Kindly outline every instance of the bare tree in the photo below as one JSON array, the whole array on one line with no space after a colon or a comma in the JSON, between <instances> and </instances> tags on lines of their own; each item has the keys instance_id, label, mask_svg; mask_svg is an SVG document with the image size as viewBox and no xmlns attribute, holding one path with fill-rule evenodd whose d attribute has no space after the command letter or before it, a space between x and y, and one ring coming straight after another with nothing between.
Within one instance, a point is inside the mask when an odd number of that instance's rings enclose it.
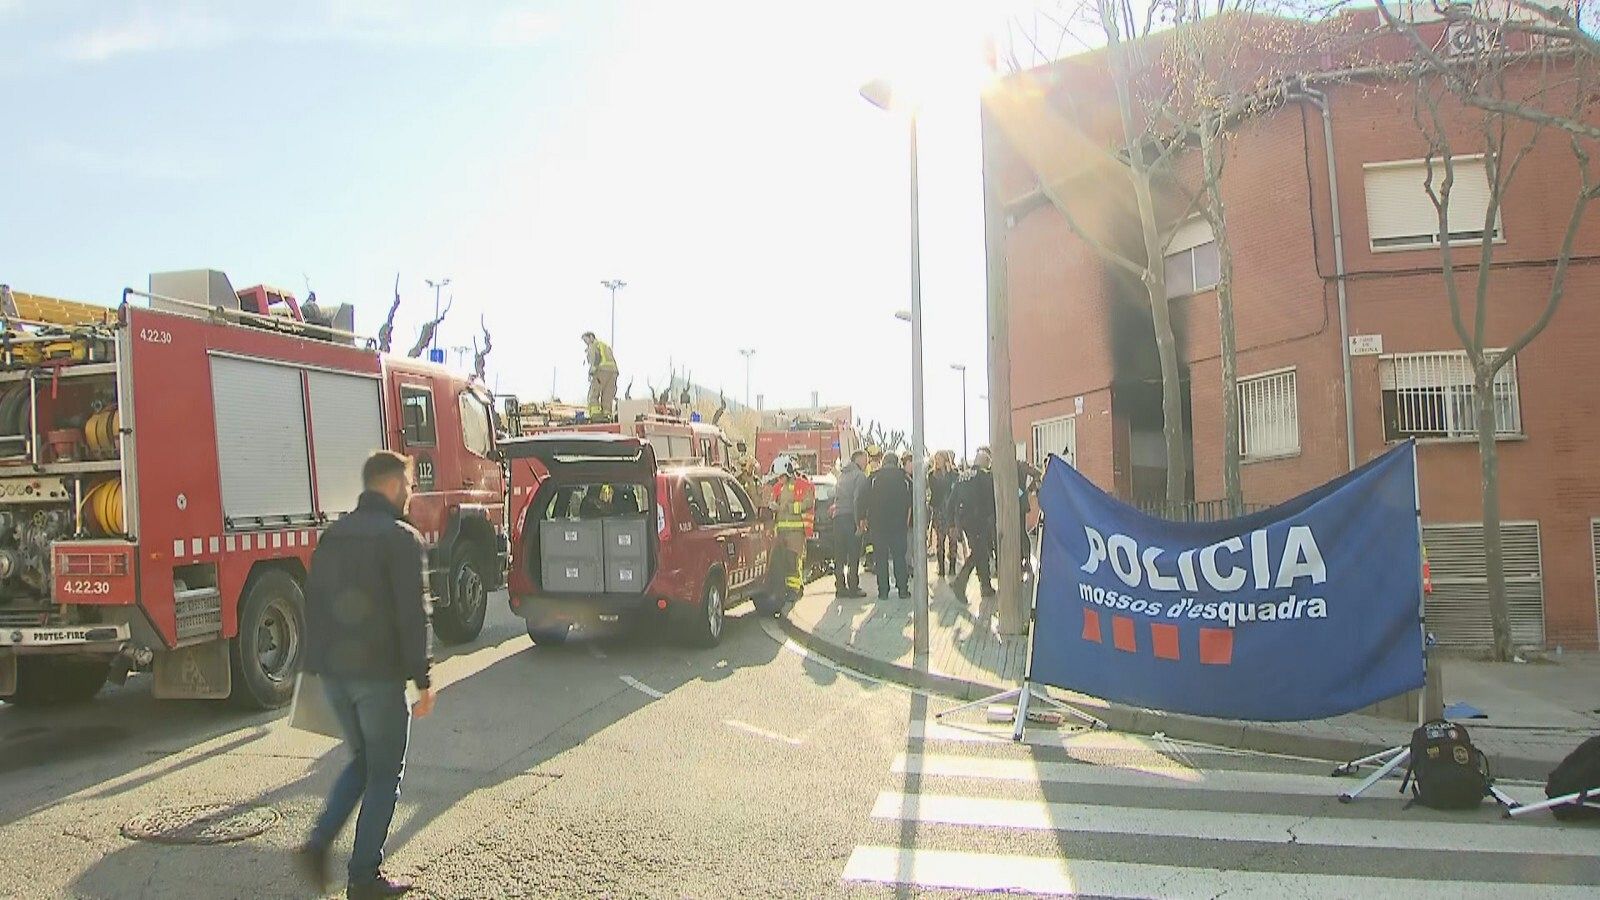
<instances>
[{"instance_id":1,"label":"bare tree","mask_svg":"<svg viewBox=\"0 0 1600 900\"><path fill-rule=\"evenodd\" d=\"M378 329L378 348L380 352L387 353L391 352L394 322L397 311L401 301L399 289L400 274L396 274L393 302L389 309L384 324Z\"/></svg>"},{"instance_id":2,"label":"bare tree","mask_svg":"<svg viewBox=\"0 0 1600 900\"><path fill-rule=\"evenodd\" d=\"M480 314L480 328L482 332L483 342L481 350L475 337L473 342L474 356L474 378L480 382L486 382L486 360L492 349L492 338L484 317Z\"/></svg>"},{"instance_id":3,"label":"bare tree","mask_svg":"<svg viewBox=\"0 0 1600 900\"><path fill-rule=\"evenodd\" d=\"M420 358L432 342L437 329L448 314L453 304L453 293L436 318L432 319L423 325L419 332L418 339L406 356L412 358Z\"/></svg>"},{"instance_id":4,"label":"bare tree","mask_svg":"<svg viewBox=\"0 0 1600 900\"><path fill-rule=\"evenodd\" d=\"M1486 572L1495 657L1503 662L1515 654L1507 597L1502 543L1498 454L1497 376L1550 324L1563 298L1569 266L1582 221L1590 203L1600 195L1600 184L1590 170L1590 152L1600 134L1592 125L1595 118L1597 58L1593 39L1577 32L1576 21L1565 12L1515 0L1452 5L1438 10L1452 27L1476 29L1469 42L1458 42L1448 56L1439 53L1410 20L1397 15L1381 0L1378 7L1384 26L1409 40L1417 61L1411 70L1415 91L1415 120L1428 148L1425 189L1436 211L1442 274L1452 325L1471 369L1473 409L1480 464ZM1565 142L1575 164L1571 207L1560 247L1551 261L1552 276L1538 316L1500 349L1491 348L1487 316L1494 294L1500 211L1506 194L1541 140ZM1452 239L1464 231L1460 216L1451 217L1460 156L1481 157L1488 190L1483 220L1464 241ZM1476 253L1464 268L1476 271L1468 291L1458 280L1457 244L1471 244ZM1457 151L1464 138L1463 119L1474 125L1465 153ZM1542 161L1540 171L1549 174L1551 165Z\"/></svg>"}]
</instances>

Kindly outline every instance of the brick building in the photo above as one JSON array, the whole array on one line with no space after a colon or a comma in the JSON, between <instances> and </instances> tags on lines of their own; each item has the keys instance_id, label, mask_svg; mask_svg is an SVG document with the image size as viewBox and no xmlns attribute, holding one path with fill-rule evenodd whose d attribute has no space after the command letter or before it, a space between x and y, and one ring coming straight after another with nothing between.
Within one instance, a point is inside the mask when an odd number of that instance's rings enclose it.
<instances>
[{"instance_id":1,"label":"brick building","mask_svg":"<svg viewBox=\"0 0 1600 900\"><path fill-rule=\"evenodd\" d=\"M1441 267L1436 213L1422 186L1427 145L1413 118L1414 87L1400 82L1349 76L1305 82L1326 98L1338 199L1335 223L1322 109L1301 94L1237 126L1222 181L1234 270L1244 494L1248 503L1278 502L1347 471L1346 396L1334 232L1342 234L1355 458L1358 465L1411 435L1418 438L1424 533L1436 589L1428 600L1430 628L1446 644L1490 643L1482 547L1480 476L1469 370L1451 322ZM1031 460L1059 452L1102 487L1129 501L1155 501L1165 493L1159 386L1148 303L1141 285L1106 262L1070 230L1060 210L1038 198L1040 177L1005 128L986 131L986 153L997 162L996 191L1009 210L1006 235L1015 434ZM1496 409L1508 592L1517 643L1595 650L1600 635L1600 393L1593 387L1600 356L1600 210L1581 229L1563 300L1550 325L1499 376ZM1503 200L1489 290L1488 345L1505 346L1535 320L1543 307L1579 182L1572 151L1560 134L1541 136ZM1194 500L1221 499L1223 436L1215 242L1200 219L1178 223L1165 261L1185 388ZM1051 66L1051 106L1091 134L1103 127L1110 95L1102 61L1090 55ZM1456 159L1460 232L1481 231L1485 198L1480 114L1446 109ZM1477 234L1454 253L1469 317L1477 274ZM1098 201L1098 225L1113 242L1128 204L1115 197ZM1106 194L1108 178L1089 167L1066 184L1082 196Z\"/></svg>"}]
</instances>

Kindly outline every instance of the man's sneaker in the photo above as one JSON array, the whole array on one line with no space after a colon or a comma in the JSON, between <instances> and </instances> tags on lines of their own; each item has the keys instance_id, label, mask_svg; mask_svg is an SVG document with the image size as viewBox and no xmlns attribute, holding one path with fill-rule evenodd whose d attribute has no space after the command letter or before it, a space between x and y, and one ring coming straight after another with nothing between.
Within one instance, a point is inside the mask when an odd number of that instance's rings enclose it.
<instances>
[{"instance_id":1,"label":"man's sneaker","mask_svg":"<svg viewBox=\"0 0 1600 900\"><path fill-rule=\"evenodd\" d=\"M845 596L849 598L858 599L866 598L868 596L867 592L859 588L851 588Z\"/></svg>"},{"instance_id":2,"label":"man's sneaker","mask_svg":"<svg viewBox=\"0 0 1600 900\"><path fill-rule=\"evenodd\" d=\"M897 594L901 600L910 599L912 595L910 591L901 591Z\"/></svg>"},{"instance_id":3,"label":"man's sneaker","mask_svg":"<svg viewBox=\"0 0 1600 900\"><path fill-rule=\"evenodd\" d=\"M328 875L328 848L306 844L294 853L296 866L319 893L326 894L332 885Z\"/></svg>"},{"instance_id":4,"label":"man's sneaker","mask_svg":"<svg viewBox=\"0 0 1600 900\"><path fill-rule=\"evenodd\" d=\"M375 900L401 896L411 891L413 886L409 882L398 880L380 874L373 881L347 885L347 900Z\"/></svg>"}]
</instances>

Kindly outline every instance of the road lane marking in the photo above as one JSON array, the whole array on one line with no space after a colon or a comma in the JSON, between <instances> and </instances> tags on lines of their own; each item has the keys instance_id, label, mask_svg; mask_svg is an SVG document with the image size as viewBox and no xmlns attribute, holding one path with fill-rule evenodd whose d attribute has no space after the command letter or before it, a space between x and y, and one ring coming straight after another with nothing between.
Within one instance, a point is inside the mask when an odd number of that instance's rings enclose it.
<instances>
[{"instance_id":1,"label":"road lane marking","mask_svg":"<svg viewBox=\"0 0 1600 900\"><path fill-rule=\"evenodd\" d=\"M584 644L590 656L598 660L603 660L607 658L607 654L595 644L591 642Z\"/></svg>"},{"instance_id":2,"label":"road lane marking","mask_svg":"<svg viewBox=\"0 0 1600 900\"><path fill-rule=\"evenodd\" d=\"M805 742L801 739L791 737L737 720L725 718L724 723L730 727L757 736L795 746L799 746Z\"/></svg>"},{"instance_id":3,"label":"road lane marking","mask_svg":"<svg viewBox=\"0 0 1600 900\"><path fill-rule=\"evenodd\" d=\"M627 675L620 675L619 678L622 682L635 689L653 698L658 699L664 698L666 694L643 683Z\"/></svg>"},{"instance_id":4,"label":"road lane marking","mask_svg":"<svg viewBox=\"0 0 1600 900\"><path fill-rule=\"evenodd\" d=\"M880 793L872 812L873 818L907 822L1076 833L1177 837L1211 840L1416 851L1458 851L1467 848L1480 852L1592 856L1600 844L1592 833L1503 821L1466 823L1311 817L1271 814L1129 807L922 794L912 795L888 791Z\"/></svg>"},{"instance_id":5,"label":"road lane marking","mask_svg":"<svg viewBox=\"0 0 1600 900\"><path fill-rule=\"evenodd\" d=\"M1359 876L1260 872L1093 860L1073 860L1033 856L908 849L880 846L856 847L847 864L843 880L975 891L1018 891L1045 894L1122 898L1171 897L1212 897L1225 890L1228 896L1274 900L1291 896L1311 897L1403 896L1410 900L1458 900L1466 896L1510 896L1556 900L1593 899L1593 886L1516 884Z\"/></svg>"}]
</instances>

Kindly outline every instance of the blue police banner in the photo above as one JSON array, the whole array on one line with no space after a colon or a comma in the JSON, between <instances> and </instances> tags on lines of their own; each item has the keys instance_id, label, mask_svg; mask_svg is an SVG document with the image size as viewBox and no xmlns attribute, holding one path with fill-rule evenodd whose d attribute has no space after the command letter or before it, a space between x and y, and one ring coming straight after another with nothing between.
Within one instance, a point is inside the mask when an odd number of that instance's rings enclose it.
<instances>
[{"instance_id":1,"label":"blue police banner","mask_svg":"<svg viewBox=\"0 0 1600 900\"><path fill-rule=\"evenodd\" d=\"M1039 495L1044 517L1031 679L1104 699L1185 714L1262 721L1304 720L1342 714L1422 686L1425 672L1420 623L1421 557L1415 501L1415 446L1407 442L1365 466L1280 506L1237 519L1199 523L1170 522L1145 515L1107 495L1057 457L1050 460Z\"/></svg>"}]
</instances>

